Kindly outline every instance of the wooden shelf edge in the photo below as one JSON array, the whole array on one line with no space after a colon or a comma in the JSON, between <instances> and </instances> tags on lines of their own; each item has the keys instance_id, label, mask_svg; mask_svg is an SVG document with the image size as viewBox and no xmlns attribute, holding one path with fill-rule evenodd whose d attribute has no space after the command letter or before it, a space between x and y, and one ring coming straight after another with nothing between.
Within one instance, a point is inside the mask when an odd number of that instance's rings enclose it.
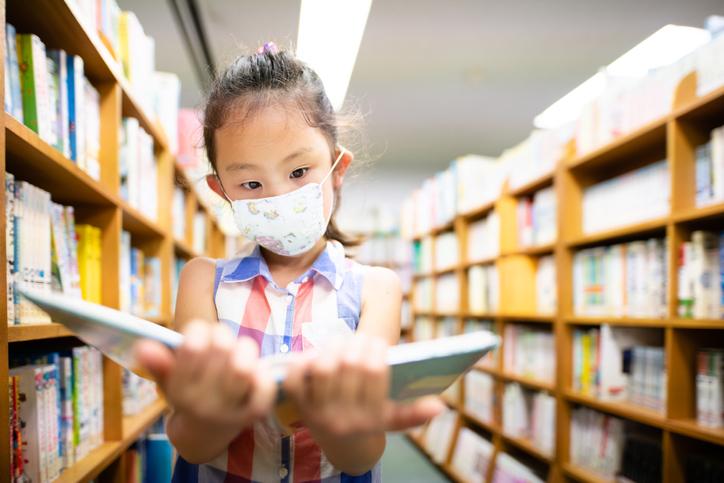
<instances>
[{"instance_id":1,"label":"wooden shelf edge","mask_svg":"<svg viewBox=\"0 0 724 483\"><path fill-rule=\"evenodd\" d=\"M570 463L563 463L562 468L567 475L579 481L590 483L610 483L614 480L609 480L599 475L592 471Z\"/></svg>"},{"instance_id":2,"label":"wooden shelf edge","mask_svg":"<svg viewBox=\"0 0 724 483\"><path fill-rule=\"evenodd\" d=\"M503 439L529 454L546 463L551 464L553 461L553 457L538 448L530 441L528 439L512 436L502 432L501 435Z\"/></svg>"},{"instance_id":3,"label":"wooden shelf edge","mask_svg":"<svg viewBox=\"0 0 724 483\"><path fill-rule=\"evenodd\" d=\"M553 184L554 180L555 168L550 172L537 177L525 183L518 187L509 190L509 195L516 198L532 194Z\"/></svg>"},{"instance_id":4,"label":"wooden shelf edge","mask_svg":"<svg viewBox=\"0 0 724 483\"><path fill-rule=\"evenodd\" d=\"M490 433L495 434L501 434L501 431L497 424L484 421L478 417L471 413L464 407L461 407L460 413L463 417L467 421L472 423Z\"/></svg>"},{"instance_id":5,"label":"wooden shelf edge","mask_svg":"<svg viewBox=\"0 0 724 483\"><path fill-rule=\"evenodd\" d=\"M652 220L603 231L592 234L580 236L566 243L569 248L583 248L587 246L599 244L608 244L607 242L611 241L615 242L618 238L634 237L640 234L643 236L651 232L655 232L665 228L669 219L668 217L660 217Z\"/></svg>"},{"instance_id":6,"label":"wooden shelf edge","mask_svg":"<svg viewBox=\"0 0 724 483\"><path fill-rule=\"evenodd\" d=\"M584 316L573 316L564 318L566 324L575 325L605 325L625 327L637 327L664 328L669 325L668 319L664 318L642 318L628 317Z\"/></svg>"},{"instance_id":7,"label":"wooden shelf edge","mask_svg":"<svg viewBox=\"0 0 724 483\"><path fill-rule=\"evenodd\" d=\"M167 236L166 231L136 208L132 206L125 200L119 199L119 203L123 214L123 228L132 234L139 235L143 237L152 237L163 238Z\"/></svg>"},{"instance_id":8,"label":"wooden shelf edge","mask_svg":"<svg viewBox=\"0 0 724 483\"><path fill-rule=\"evenodd\" d=\"M555 389L554 387L554 383L538 380L537 379L506 372L502 372L500 375L501 378L510 382L515 382L527 387L551 393L553 393Z\"/></svg>"},{"instance_id":9,"label":"wooden shelf edge","mask_svg":"<svg viewBox=\"0 0 724 483\"><path fill-rule=\"evenodd\" d=\"M600 400L594 397L579 394L571 390L565 390L564 397L570 402L579 404L623 418L632 420L647 425L662 429L666 429L667 426L664 414L651 409L633 404L628 402L608 401Z\"/></svg>"},{"instance_id":10,"label":"wooden shelf edge","mask_svg":"<svg viewBox=\"0 0 724 483\"><path fill-rule=\"evenodd\" d=\"M670 430L678 434L692 438L706 441L720 446L724 446L724 428L710 428L701 426L697 424L696 420L691 420L669 419L668 424Z\"/></svg>"},{"instance_id":11,"label":"wooden shelf edge","mask_svg":"<svg viewBox=\"0 0 724 483\"><path fill-rule=\"evenodd\" d=\"M27 324L9 325L7 329L8 339L8 343L48 339L63 337L71 337L76 335L63 325L58 323L49 323L47 324Z\"/></svg>"}]
</instances>

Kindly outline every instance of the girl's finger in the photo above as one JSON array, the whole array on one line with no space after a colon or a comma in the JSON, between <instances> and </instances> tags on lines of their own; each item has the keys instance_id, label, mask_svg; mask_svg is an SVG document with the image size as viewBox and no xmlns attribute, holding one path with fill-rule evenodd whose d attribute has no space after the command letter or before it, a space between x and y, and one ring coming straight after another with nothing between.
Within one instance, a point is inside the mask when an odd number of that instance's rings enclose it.
<instances>
[{"instance_id":1,"label":"girl's finger","mask_svg":"<svg viewBox=\"0 0 724 483\"><path fill-rule=\"evenodd\" d=\"M229 361L229 365L223 376L222 383L222 388L229 398L243 406L247 401L249 392L254 390L253 386L254 374L258 369L258 360L259 350L256 342L248 337L244 337L235 341Z\"/></svg>"},{"instance_id":2,"label":"girl's finger","mask_svg":"<svg viewBox=\"0 0 724 483\"><path fill-rule=\"evenodd\" d=\"M357 406L361 403L364 383L363 371L362 370L364 353L363 353L366 341L363 337L355 336L350 341L341 357L341 361L339 373L339 381L338 385L339 389L338 398L349 407Z\"/></svg>"},{"instance_id":3,"label":"girl's finger","mask_svg":"<svg viewBox=\"0 0 724 483\"><path fill-rule=\"evenodd\" d=\"M429 396L418 399L411 403L407 404L402 404L388 403L384 415L385 431L399 431L421 425L437 415L444 410L445 404L436 396Z\"/></svg>"},{"instance_id":4,"label":"girl's finger","mask_svg":"<svg viewBox=\"0 0 724 483\"><path fill-rule=\"evenodd\" d=\"M363 386L363 401L370 411L378 415L382 414L385 402L388 396L389 388L389 369L386 363L387 349L387 345L383 340L375 339L371 341L365 362L364 368L365 374L365 382Z\"/></svg>"},{"instance_id":5,"label":"girl's finger","mask_svg":"<svg viewBox=\"0 0 724 483\"><path fill-rule=\"evenodd\" d=\"M175 358L173 352L165 346L155 341L149 340L141 340L134 345L134 357L136 361L143 369L147 370L157 383L162 390L165 390L168 375L173 371L175 364Z\"/></svg>"},{"instance_id":6,"label":"girl's finger","mask_svg":"<svg viewBox=\"0 0 724 483\"><path fill-rule=\"evenodd\" d=\"M339 362L339 357L335 351L319 354L311 363L309 369L308 382L308 401L312 407L328 404L335 398L336 385L334 380L338 378Z\"/></svg>"}]
</instances>

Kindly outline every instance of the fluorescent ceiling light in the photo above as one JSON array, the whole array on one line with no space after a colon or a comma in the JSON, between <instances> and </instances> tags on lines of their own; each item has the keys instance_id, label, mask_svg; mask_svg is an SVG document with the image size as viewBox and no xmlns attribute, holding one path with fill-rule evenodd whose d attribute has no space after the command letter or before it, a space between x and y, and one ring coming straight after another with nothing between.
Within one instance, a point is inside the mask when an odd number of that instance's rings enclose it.
<instances>
[{"instance_id":1,"label":"fluorescent ceiling light","mask_svg":"<svg viewBox=\"0 0 724 483\"><path fill-rule=\"evenodd\" d=\"M686 26L666 25L611 63L604 70L606 74L625 77L641 77L651 70L668 65L678 60L710 40L710 35L707 30ZM605 86L605 76L604 72L599 72L571 91L534 118L534 126L540 128L555 128L576 120L579 116L584 106L601 94Z\"/></svg>"},{"instance_id":2,"label":"fluorescent ceiling light","mask_svg":"<svg viewBox=\"0 0 724 483\"><path fill-rule=\"evenodd\" d=\"M297 56L315 70L322 80L327 94L335 110L339 110L343 103L354 67L370 9L372 0L302 0L301 5L297 45Z\"/></svg>"}]
</instances>

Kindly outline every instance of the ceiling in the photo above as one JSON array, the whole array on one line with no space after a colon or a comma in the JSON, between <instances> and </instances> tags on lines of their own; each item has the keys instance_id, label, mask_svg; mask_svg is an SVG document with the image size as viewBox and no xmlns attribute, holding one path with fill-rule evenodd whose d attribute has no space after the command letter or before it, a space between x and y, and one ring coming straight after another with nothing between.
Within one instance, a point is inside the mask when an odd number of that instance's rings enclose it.
<instances>
[{"instance_id":1,"label":"ceiling","mask_svg":"<svg viewBox=\"0 0 724 483\"><path fill-rule=\"evenodd\" d=\"M461 154L474 153L494 156L523 139L532 128L532 118L562 95L660 27L668 23L701 26L707 14L724 14L724 0L632 0L485 1L375 0L371 10L347 97L365 114L366 150L375 159L374 170L412 170L421 177L447 165L449 161ZM269 0L260 1L198 0L202 18L218 66L270 39L291 48L296 38L299 1ZM122 8L136 12L146 32L156 39L156 69L178 73L183 83L182 105L199 106L202 94L167 1L118 0Z\"/></svg>"}]
</instances>

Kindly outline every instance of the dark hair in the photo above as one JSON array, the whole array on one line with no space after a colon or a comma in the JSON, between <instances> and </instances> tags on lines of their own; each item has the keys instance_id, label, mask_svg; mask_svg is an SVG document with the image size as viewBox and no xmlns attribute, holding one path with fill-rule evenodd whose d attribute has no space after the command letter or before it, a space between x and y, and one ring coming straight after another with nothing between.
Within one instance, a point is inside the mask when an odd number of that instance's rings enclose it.
<instances>
[{"instance_id":1,"label":"dark hair","mask_svg":"<svg viewBox=\"0 0 724 483\"><path fill-rule=\"evenodd\" d=\"M209 160L214 172L218 175L216 164L216 149L214 135L216 130L224 126L232 115L239 116L242 122L256 110L274 103L284 104L290 103L299 109L308 126L319 128L327 139L332 153L338 142L338 118L326 94L322 81L314 70L288 52L266 49L251 55L239 56L213 80L207 96L204 111L203 128L204 142ZM345 246L355 246L360 241L345 234L335 225L334 216L340 205L340 192L334 189L334 209L325 234L326 239L337 240Z\"/></svg>"}]
</instances>

